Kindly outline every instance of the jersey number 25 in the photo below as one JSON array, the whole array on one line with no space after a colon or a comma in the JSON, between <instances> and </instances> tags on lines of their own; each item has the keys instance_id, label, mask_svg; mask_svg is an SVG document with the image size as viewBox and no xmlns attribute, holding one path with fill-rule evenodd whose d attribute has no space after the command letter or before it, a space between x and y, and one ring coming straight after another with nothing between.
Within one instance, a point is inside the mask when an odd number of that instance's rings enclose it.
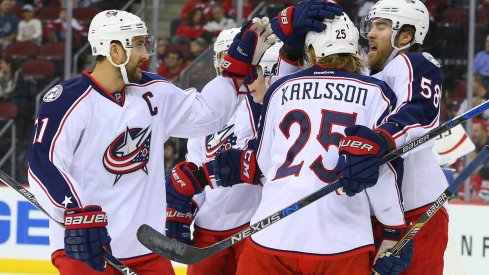
<instances>
[{"instance_id":1,"label":"jersey number 25","mask_svg":"<svg viewBox=\"0 0 489 275\"><path fill-rule=\"evenodd\" d=\"M290 128L295 123L299 124L300 128L299 134L294 143L288 151L284 163L278 168L274 179L287 177L293 175L298 176L304 163L304 159L298 164L292 165L297 155L304 147L308 141L311 135L311 121L307 113L302 110L293 110L285 115L279 126L281 131L287 139L290 137ZM333 126L335 125L347 127L355 125L357 113L345 113L322 109L322 113L321 124L319 132L316 137L326 153L331 145L338 146L340 140L344 135L338 132L333 132ZM332 183L335 179L334 169L328 169L323 165L321 152L317 152L320 153L309 167L317 176L320 180L326 183Z\"/></svg>"}]
</instances>

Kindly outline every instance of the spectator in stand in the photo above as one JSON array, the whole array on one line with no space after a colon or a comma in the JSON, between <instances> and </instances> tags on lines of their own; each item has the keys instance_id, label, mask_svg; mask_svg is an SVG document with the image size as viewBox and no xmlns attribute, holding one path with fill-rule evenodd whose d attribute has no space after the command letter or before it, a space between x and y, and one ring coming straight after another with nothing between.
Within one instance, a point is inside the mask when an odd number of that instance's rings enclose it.
<instances>
[{"instance_id":1,"label":"spectator in stand","mask_svg":"<svg viewBox=\"0 0 489 275\"><path fill-rule=\"evenodd\" d=\"M12 11L16 1L4 0L0 4L0 46L4 47L7 46L10 42L14 41L17 35L19 20L16 15Z\"/></svg>"},{"instance_id":2,"label":"spectator in stand","mask_svg":"<svg viewBox=\"0 0 489 275\"><path fill-rule=\"evenodd\" d=\"M65 41L66 35L66 30L67 12L65 8L62 8L59 13L59 17L55 20L47 23L46 30L49 42L61 42ZM79 48L86 39L87 33L84 27L73 17L71 25L73 29L73 44L74 48Z\"/></svg>"},{"instance_id":3,"label":"spectator in stand","mask_svg":"<svg viewBox=\"0 0 489 275\"><path fill-rule=\"evenodd\" d=\"M164 37L159 37L158 40L156 48L157 66L157 70L164 64L164 60L165 60L167 53L168 39Z\"/></svg>"},{"instance_id":4,"label":"spectator in stand","mask_svg":"<svg viewBox=\"0 0 489 275\"><path fill-rule=\"evenodd\" d=\"M204 52L207 47L208 44L207 43L204 39L200 38L197 38L191 42L190 49L190 54L187 60L192 61Z\"/></svg>"},{"instance_id":5,"label":"spectator in stand","mask_svg":"<svg viewBox=\"0 0 489 275\"><path fill-rule=\"evenodd\" d=\"M33 97L28 86L26 82L23 78L20 70L16 68L14 60L10 58L7 57L0 59L0 100L7 100L12 101L19 105L25 102L32 101Z\"/></svg>"},{"instance_id":6,"label":"spectator in stand","mask_svg":"<svg viewBox=\"0 0 489 275\"><path fill-rule=\"evenodd\" d=\"M489 86L489 33L486 37L484 50L481 51L477 53L474 59L474 72L478 74L482 79L482 83L487 89Z\"/></svg>"},{"instance_id":7,"label":"spectator in stand","mask_svg":"<svg viewBox=\"0 0 489 275\"><path fill-rule=\"evenodd\" d=\"M19 133L27 133L32 126L34 121L33 120L35 108L34 106L35 102L35 93L30 85L25 81L21 72L17 67L13 59L7 57L0 59L0 101L9 101L15 103L19 111L16 120L17 129ZM28 135L18 135L19 149L27 148L27 140L29 139Z\"/></svg>"},{"instance_id":8,"label":"spectator in stand","mask_svg":"<svg viewBox=\"0 0 489 275\"><path fill-rule=\"evenodd\" d=\"M469 110L469 109L478 105L489 99L489 93L488 93L486 88L481 84L481 82L476 79L475 80L473 86L473 96L472 105L468 107L468 101L466 98L460 105L460 107L458 113L459 115ZM481 113L478 117L486 121L489 121L489 110L487 110Z\"/></svg>"},{"instance_id":9,"label":"spectator in stand","mask_svg":"<svg viewBox=\"0 0 489 275\"><path fill-rule=\"evenodd\" d=\"M201 37L208 41L212 40L212 34L204 29L205 22L205 18L204 18L202 9L198 8L194 8L189 12L186 20L180 24L180 25L176 30L176 34L187 38L191 40Z\"/></svg>"},{"instance_id":10,"label":"spectator in stand","mask_svg":"<svg viewBox=\"0 0 489 275\"><path fill-rule=\"evenodd\" d=\"M176 159L176 146L174 142L170 140L164 144L164 155L165 173L166 177L171 171L173 167L177 164Z\"/></svg>"},{"instance_id":11,"label":"spectator in stand","mask_svg":"<svg viewBox=\"0 0 489 275\"><path fill-rule=\"evenodd\" d=\"M485 202L489 203L489 162L486 161L479 172L473 176L472 176L470 181L472 186L472 196L473 200ZM473 120L472 129L472 133L471 138L477 148L473 154L474 158L476 154L480 152L485 145L489 145L489 141L488 130L489 124L485 121L477 120Z\"/></svg>"},{"instance_id":12,"label":"spectator in stand","mask_svg":"<svg viewBox=\"0 0 489 275\"><path fill-rule=\"evenodd\" d=\"M173 78L177 77L184 68L186 63L183 62L185 62L183 54L181 51L172 49L168 51L168 52L163 65L159 67L158 72L158 74L169 80L173 79Z\"/></svg>"},{"instance_id":13,"label":"spectator in stand","mask_svg":"<svg viewBox=\"0 0 489 275\"><path fill-rule=\"evenodd\" d=\"M188 15L193 9L198 8L202 10L205 18L210 18L211 16L211 9L216 3L216 1L212 0L189 0L184 6L181 11L180 16L181 19L184 20L188 17Z\"/></svg>"},{"instance_id":14,"label":"spectator in stand","mask_svg":"<svg viewBox=\"0 0 489 275\"><path fill-rule=\"evenodd\" d=\"M23 19L19 22L17 38L17 41L30 41L37 44L37 45L41 45L42 35L42 25L40 20L34 17L34 8L31 4L27 4L22 7L22 15Z\"/></svg>"},{"instance_id":15,"label":"spectator in stand","mask_svg":"<svg viewBox=\"0 0 489 275\"><path fill-rule=\"evenodd\" d=\"M230 18L226 16L224 8L221 5L217 4L212 7L211 12L211 19L205 24L204 29L212 33L214 37L218 37L217 36L221 30L233 28L237 27L237 24L234 19Z\"/></svg>"}]
</instances>

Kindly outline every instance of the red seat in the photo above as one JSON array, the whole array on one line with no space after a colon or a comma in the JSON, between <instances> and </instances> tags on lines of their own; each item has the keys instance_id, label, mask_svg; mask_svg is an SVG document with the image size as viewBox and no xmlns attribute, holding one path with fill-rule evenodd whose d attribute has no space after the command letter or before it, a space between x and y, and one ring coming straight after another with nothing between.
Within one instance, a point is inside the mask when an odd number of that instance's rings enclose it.
<instances>
[{"instance_id":1,"label":"red seat","mask_svg":"<svg viewBox=\"0 0 489 275\"><path fill-rule=\"evenodd\" d=\"M73 17L77 19L81 25L88 25L91 21L95 15L102 11L100 9L96 7L84 7L82 8L77 8L73 10Z\"/></svg>"},{"instance_id":2,"label":"red seat","mask_svg":"<svg viewBox=\"0 0 489 275\"><path fill-rule=\"evenodd\" d=\"M462 8L458 8L454 7L455 8L449 8L443 11L437 23L441 23L451 25L458 25L462 27L465 32L466 33L467 33L468 25L468 12L466 9Z\"/></svg>"},{"instance_id":3,"label":"red seat","mask_svg":"<svg viewBox=\"0 0 489 275\"><path fill-rule=\"evenodd\" d=\"M17 115L17 105L11 102L0 102L0 118L9 118L7 119L15 118Z\"/></svg>"},{"instance_id":4,"label":"red seat","mask_svg":"<svg viewBox=\"0 0 489 275\"><path fill-rule=\"evenodd\" d=\"M40 49L38 58L42 59L53 60L59 60L64 59L65 53L65 43L63 42L59 42L57 43L47 43L43 45Z\"/></svg>"},{"instance_id":5,"label":"red seat","mask_svg":"<svg viewBox=\"0 0 489 275\"><path fill-rule=\"evenodd\" d=\"M55 69L53 64L51 61L43 60L27 60L22 66L22 71L23 75L26 80L46 80L54 75Z\"/></svg>"},{"instance_id":6,"label":"red seat","mask_svg":"<svg viewBox=\"0 0 489 275\"><path fill-rule=\"evenodd\" d=\"M5 56L7 56L16 59L27 59L32 58L36 55L37 55L39 48L35 43L31 42L12 42L6 47L4 52Z\"/></svg>"},{"instance_id":7,"label":"red seat","mask_svg":"<svg viewBox=\"0 0 489 275\"><path fill-rule=\"evenodd\" d=\"M44 7L39 10L38 18L42 21L45 22L56 19L59 17L59 13L61 9L60 7Z\"/></svg>"}]
</instances>

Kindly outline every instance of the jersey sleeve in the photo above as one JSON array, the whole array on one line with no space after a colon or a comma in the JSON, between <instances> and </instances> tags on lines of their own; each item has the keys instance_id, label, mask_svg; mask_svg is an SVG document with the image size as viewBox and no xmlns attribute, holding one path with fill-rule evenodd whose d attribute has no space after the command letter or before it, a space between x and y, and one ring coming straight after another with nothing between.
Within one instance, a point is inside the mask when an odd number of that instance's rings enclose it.
<instances>
[{"instance_id":1,"label":"jersey sleeve","mask_svg":"<svg viewBox=\"0 0 489 275\"><path fill-rule=\"evenodd\" d=\"M227 123L235 111L242 99L238 94L238 89L233 79L219 76L215 78L204 87L200 94L194 88L183 90L171 84L167 84L160 89L165 89L164 93L166 97L160 99L160 105L162 109L163 120L167 125L167 134L171 136L185 138L208 135L218 131Z\"/></svg>"},{"instance_id":2,"label":"jersey sleeve","mask_svg":"<svg viewBox=\"0 0 489 275\"><path fill-rule=\"evenodd\" d=\"M391 138L391 142L397 148L437 127L439 123L440 100L443 80L443 76L439 66L434 59L430 60L431 55L424 53L417 53L414 55L400 55L388 64L380 74L380 76L392 89L396 93L397 99L397 103L395 108L377 129L381 131Z\"/></svg>"},{"instance_id":3,"label":"jersey sleeve","mask_svg":"<svg viewBox=\"0 0 489 275\"><path fill-rule=\"evenodd\" d=\"M59 221L63 221L64 208L82 207L80 197L75 188L77 184L69 172L73 157L79 143L83 137L83 131L89 118L87 110L82 100L90 93L90 90L77 97L71 95L66 90L57 100L50 102L42 102L36 119L36 123L33 132L29 154L29 165L28 176L30 187L39 202L52 217Z\"/></svg>"}]
</instances>

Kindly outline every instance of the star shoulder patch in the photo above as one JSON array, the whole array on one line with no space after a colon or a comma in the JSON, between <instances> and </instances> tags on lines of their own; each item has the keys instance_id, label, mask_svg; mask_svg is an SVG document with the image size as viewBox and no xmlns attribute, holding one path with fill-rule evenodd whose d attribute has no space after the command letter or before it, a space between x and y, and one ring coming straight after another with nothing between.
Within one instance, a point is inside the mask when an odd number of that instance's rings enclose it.
<instances>
[{"instance_id":1,"label":"star shoulder patch","mask_svg":"<svg viewBox=\"0 0 489 275\"><path fill-rule=\"evenodd\" d=\"M47 92L46 93L43 98L43 101L46 102L51 102L57 99L62 94L63 88L61 85L56 85Z\"/></svg>"}]
</instances>

